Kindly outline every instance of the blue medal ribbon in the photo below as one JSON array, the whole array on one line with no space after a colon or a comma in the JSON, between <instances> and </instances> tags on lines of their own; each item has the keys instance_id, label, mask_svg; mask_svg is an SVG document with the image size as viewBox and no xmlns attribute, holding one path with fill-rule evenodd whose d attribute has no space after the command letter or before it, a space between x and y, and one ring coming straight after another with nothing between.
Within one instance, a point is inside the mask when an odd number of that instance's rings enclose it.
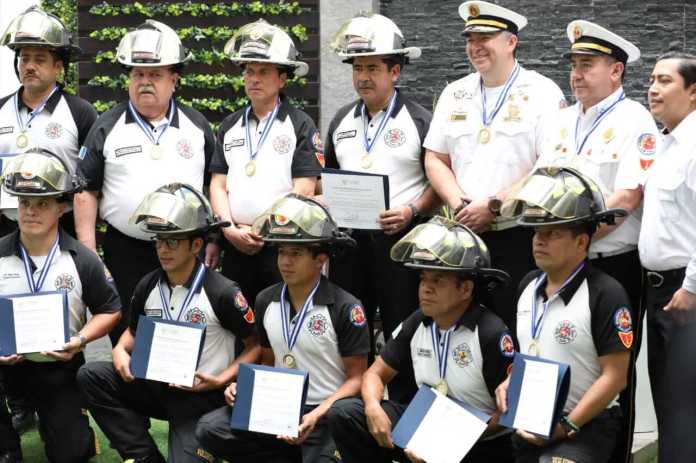
<instances>
[{"instance_id":1,"label":"blue medal ribbon","mask_svg":"<svg viewBox=\"0 0 696 463\"><path fill-rule=\"evenodd\" d=\"M40 105L34 110L29 112L29 118L25 125L20 117L19 98L19 92L16 92L14 96L15 110L17 123L21 133L26 131L25 127L29 126L34 119L44 110L46 106L48 101L59 88L58 86L55 86L51 92L45 97Z\"/></svg>"},{"instance_id":2,"label":"blue medal ribbon","mask_svg":"<svg viewBox=\"0 0 696 463\"><path fill-rule=\"evenodd\" d=\"M440 332L435 323L434 320L431 324L431 333L433 346L438 363L438 370L441 381L445 379L447 368L447 356L449 349L451 335L458 325L456 323L444 332L442 343L440 340Z\"/></svg>"},{"instance_id":3,"label":"blue medal ribbon","mask_svg":"<svg viewBox=\"0 0 696 463\"><path fill-rule=\"evenodd\" d=\"M281 319L284 339L290 352L292 350L296 342L302 327L306 314L321 281L320 277L317 282L307 297L300 311L296 316L297 321L292 328L291 332L289 328L290 308L286 306L287 284L284 284L281 291L280 300Z\"/></svg>"},{"instance_id":4,"label":"blue medal ribbon","mask_svg":"<svg viewBox=\"0 0 696 463\"><path fill-rule=\"evenodd\" d=\"M601 112L595 119L590 128L584 136L580 145L578 145L581 116L578 113L575 129L574 138L575 136L576 155L580 154L590 136L595 130L603 119L610 113L612 112L619 103L625 99L625 92L622 91L617 100L613 102L610 106Z\"/></svg>"},{"instance_id":5,"label":"blue medal ribbon","mask_svg":"<svg viewBox=\"0 0 696 463\"><path fill-rule=\"evenodd\" d=\"M252 149L252 143L249 119L251 110L251 106L247 107L244 116L244 120L246 131L246 140L248 147L250 161L254 161L258 153L262 147L271 129L279 111L281 104L280 100L278 97L275 107L267 119L255 150Z\"/></svg>"},{"instance_id":6,"label":"blue medal ribbon","mask_svg":"<svg viewBox=\"0 0 696 463\"><path fill-rule=\"evenodd\" d=\"M507 99L507 96L510 90L520 73L521 67L517 60L510 76L504 85L503 90L497 100L490 118L487 117L486 94L484 87L483 78L480 79L480 90L482 97L482 118L484 127L489 127Z\"/></svg>"},{"instance_id":7,"label":"blue medal ribbon","mask_svg":"<svg viewBox=\"0 0 696 463\"><path fill-rule=\"evenodd\" d=\"M185 310L190 304L193 298L202 284L207 268L203 263L200 263L196 272L194 279L175 319L169 312L169 301L165 296L161 281L157 283L163 307L164 317L172 320L179 321L181 316L185 311ZM172 292L170 291L170 297Z\"/></svg>"},{"instance_id":8,"label":"blue medal ribbon","mask_svg":"<svg viewBox=\"0 0 696 463\"><path fill-rule=\"evenodd\" d=\"M34 281L33 274L31 267L31 260L26 249L20 241L20 248L21 256L23 261L26 279L31 293L39 293L47 277L50 267L59 248L59 239L57 236L54 242L43 265L39 274L38 281Z\"/></svg>"},{"instance_id":9,"label":"blue medal ribbon","mask_svg":"<svg viewBox=\"0 0 696 463\"><path fill-rule=\"evenodd\" d=\"M584 260L571 274L554 294L543 303L543 311L538 315L537 295L540 288L545 284L547 277L546 273L544 273L537 278L534 288L531 321L531 328L532 340L535 341L538 339L543 320L548 306L555 298L575 277L585 266Z\"/></svg>"},{"instance_id":10,"label":"blue medal ribbon","mask_svg":"<svg viewBox=\"0 0 696 463\"><path fill-rule=\"evenodd\" d=\"M386 109L376 131L372 141L368 141L368 123L365 103L362 103L361 110L361 119L363 123L364 130L363 137L365 152L369 154L371 150L383 131L392 115L396 104L397 94L398 91L395 88L394 92L389 101Z\"/></svg>"},{"instance_id":11,"label":"blue medal ribbon","mask_svg":"<svg viewBox=\"0 0 696 463\"><path fill-rule=\"evenodd\" d=\"M128 102L128 109L138 125L152 143L154 145L159 145L159 143L164 134L169 127L174 116L175 105L173 99L170 100L170 109L166 124L156 139L150 126L140 115L135 108L130 100Z\"/></svg>"}]
</instances>

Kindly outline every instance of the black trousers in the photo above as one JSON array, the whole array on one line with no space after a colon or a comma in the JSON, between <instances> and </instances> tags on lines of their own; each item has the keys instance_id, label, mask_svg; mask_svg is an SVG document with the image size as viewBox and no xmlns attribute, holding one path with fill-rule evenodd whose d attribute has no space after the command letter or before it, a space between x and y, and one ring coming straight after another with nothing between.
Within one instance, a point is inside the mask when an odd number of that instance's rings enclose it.
<instances>
[{"instance_id":1,"label":"black trousers","mask_svg":"<svg viewBox=\"0 0 696 463\"><path fill-rule=\"evenodd\" d=\"M369 431L364 408L364 402L359 398L346 398L335 402L327 414L330 429L336 441L336 445L344 463L355 463L372 462L390 463L394 461L409 462L403 451L397 447L393 449L386 449L379 446ZM512 462L512 451L509 434L489 440L477 442L461 463L505 463ZM407 406L387 399L381 404L394 427L406 410Z\"/></svg>"},{"instance_id":2,"label":"black trousers","mask_svg":"<svg viewBox=\"0 0 696 463\"><path fill-rule=\"evenodd\" d=\"M229 242L223 240L224 255L222 259L222 274L228 278L238 283L246 299L254 307L258 293L270 286L282 280L277 265L277 250L274 246L264 245L260 252L254 255L247 255L238 250Z\"/></svg>"},{"instance_id":3,"label":"black trousers","mask_svg":"<svg viewBox=\"0 0 696 463\"><path fill-rule=\"evenodd\" d=\"M617 437L614 453L609 461L613 463L627 463L631 461L635 413L636 371L635 365L641 346L643 319L644 311L641 304L643 289L643 273L637 249L610 257L598 257L590 261L592 265L616 279L623 287L628 295L630 303L630 309L633 322L633 343L627 381L627 387L620 393L619 402L622 412L622 428Z\"/></svg>"},{"instance_id":4,"label":"black trousers","mask_svg":"<svg viewBox=\"0 0 696 463\"><path fill-rule=\"evenodd\" d=\"M212 456L199 445L195 437L195 428L200 416L224 404L224 398L221 390L200 393L196 393L173 388L164 383L137 379L129 383L124 382L115 370L111 362L90 362L79 369L77 377L78 383L94 419L123 459L146 457L151 457L159 454L158 448L149 433L149 417L169 421L168 452L169 463L212 462Z\"/></svg>"},{"instance_id":5,"label":"black trousers","mask_svg":"<svg viewBox=\"0 0 696 463\"><path fill-rule=\"evenodd\" d=\"M124 330L128 327L130 320L130 302L137 283L148 273L159 267L159 262L153 242L131 238L109 225L105 234L103 244L104 262L114 279L122 305L122 316L118 324L109 334L113 346L115 346Z\"/></svg>"},{"instance_id":6,"label":"black trousers","mask_svg":"<svg viewBox=\"0 0 696 463\"><path fill-rule=\"evenodd\" d=\"M25 361L16 365L0 367L0 371L8 394L19 393L28 398L30 405L38 412L41 435L44 441L47 460L53 463L78 463L87 462L95 453L95 436L89 425L88 417L83 409L84 403L79 391L76 379L76 373L85 360L80 353L69 362L35 362ZM20 441L19 437L12 427L7 411L2 411L0 415L0 452L18 450Z\"/></svg>"},{"instance_id":7,"label":"black trousers","mask_svg":"<svg viewBox=\"0 0 696 463\"><path fill-rule=\"evenodd\" d=\"M306 463L334 463L340 461L336 454L336 447L329 431L326 415L320 419L312 432L300 446L292 446L271 435L231 429L230 424L232 408L228 406L224 406L205 415L199 420L196 430L196 435L200 443L214 455L236 463L253 463L258 462L289 463L301 462ZM306 405L302 413L310 413L315 407Z\"/></svg>"}]
</instances>

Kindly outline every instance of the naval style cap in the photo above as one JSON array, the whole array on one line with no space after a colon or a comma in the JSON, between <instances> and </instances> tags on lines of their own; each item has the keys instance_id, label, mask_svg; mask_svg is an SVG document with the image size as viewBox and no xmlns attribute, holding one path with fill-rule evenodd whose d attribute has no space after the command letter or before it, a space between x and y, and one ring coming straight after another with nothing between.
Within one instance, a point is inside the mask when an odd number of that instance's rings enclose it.
<instances>
[{"instance_id":1,"label":"naval style cap","mask_svg":"<svg viewBox=\"0 0 696 463\"><path fill-rule=\"evenodd\" d=\"M633 62L640 58L640 50L632 43L620 36L597 24L584 20L574 20L567 25L567 34L568 38L571 43L571 50L563 55L569 58L573 54L585 54L601 56L610 56L624 63Z\"/></svg>"},{"instance_id":2,"label":"naval style cap","mask_svg":"<svg viewBox=\"0 0 696 463\"><path fill-rule=\"evenodd\" d=\"M459 14L465 22L464 34L475 32L480 33L492 33L506 31L516 34L527 25L527 18L507 8L491 3L483 1L468 1L463 3L459 7Z\"/></svg>"}]
</instances>

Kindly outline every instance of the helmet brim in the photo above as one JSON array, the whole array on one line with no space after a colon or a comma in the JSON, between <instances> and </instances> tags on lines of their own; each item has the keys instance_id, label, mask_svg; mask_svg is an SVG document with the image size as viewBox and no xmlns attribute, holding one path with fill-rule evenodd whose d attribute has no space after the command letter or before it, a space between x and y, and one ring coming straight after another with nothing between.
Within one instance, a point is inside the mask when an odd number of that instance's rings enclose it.
<instances>
[{"instance_id":1,"label":"helmet brim","mask_svg":"<svg viewBox=\"0 0 696 463\"><path fill-rule=\"evenodd\" d=\"M233 62L241 64L242 63L265 63L274 65L279 66L283 66L293 68L294 75L298 77L302 77L308 74L309 68L308 64L304 62L300 61L284 61L267 59L255 57L256 58L228 58Z\"/></svg>"}]
</instances>

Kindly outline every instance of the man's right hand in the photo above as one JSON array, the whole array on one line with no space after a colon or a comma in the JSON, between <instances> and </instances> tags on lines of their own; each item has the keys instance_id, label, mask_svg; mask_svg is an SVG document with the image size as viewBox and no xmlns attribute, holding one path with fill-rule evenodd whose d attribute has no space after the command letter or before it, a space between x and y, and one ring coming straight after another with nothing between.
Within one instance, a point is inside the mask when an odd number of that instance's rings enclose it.
<instances>
[{"instance_id":1,"label":"man's right hand","mask_svg":"<svg viewBox=\"0 0 696 463\"><path fill-rule=\"evenodd\" d=\"M391 421L386 413L379 403L365 407L365 410L367 421L369 431L378 443L380 447L391 449L394 448L391 432L392 425Z\"/></svg>"},{"instance_id":2,"label":"man's right hand","mask_svg":"<svg viewBox=\"0 0 696 463\"><path fill-rule=\"evenodd\" d=\"M122 348L117 346L112 351L113 363L114 367L117 372L125 382L132 382L135 378L132 374L130 368L131 355Z\"/></svg>"},{"instance_id":3,"label":"man's right hand","mask_svg":"<svg viewBox=\"0 0 696 463\"><path fill-rule=\"evenodd\" d=\"M248 255L255 255L260 251L264 244L264 243L260 236L252 232L250 227L246 225L241 225L237 227L234 226L223 228L223 234L228 241L237 249L241 252Z\"/></svg>"},{"instance_id":4,"label":"man's right hand","mask_svg":"<svg viewBox=\"0 0 696 463\"><path fill-rule=\"evenodd\" d=\"M236 382L228 385L224 392L224 397L228 405L233 406L234 406L235 401L236 397Z\"/></svg>"}]
</instances>

